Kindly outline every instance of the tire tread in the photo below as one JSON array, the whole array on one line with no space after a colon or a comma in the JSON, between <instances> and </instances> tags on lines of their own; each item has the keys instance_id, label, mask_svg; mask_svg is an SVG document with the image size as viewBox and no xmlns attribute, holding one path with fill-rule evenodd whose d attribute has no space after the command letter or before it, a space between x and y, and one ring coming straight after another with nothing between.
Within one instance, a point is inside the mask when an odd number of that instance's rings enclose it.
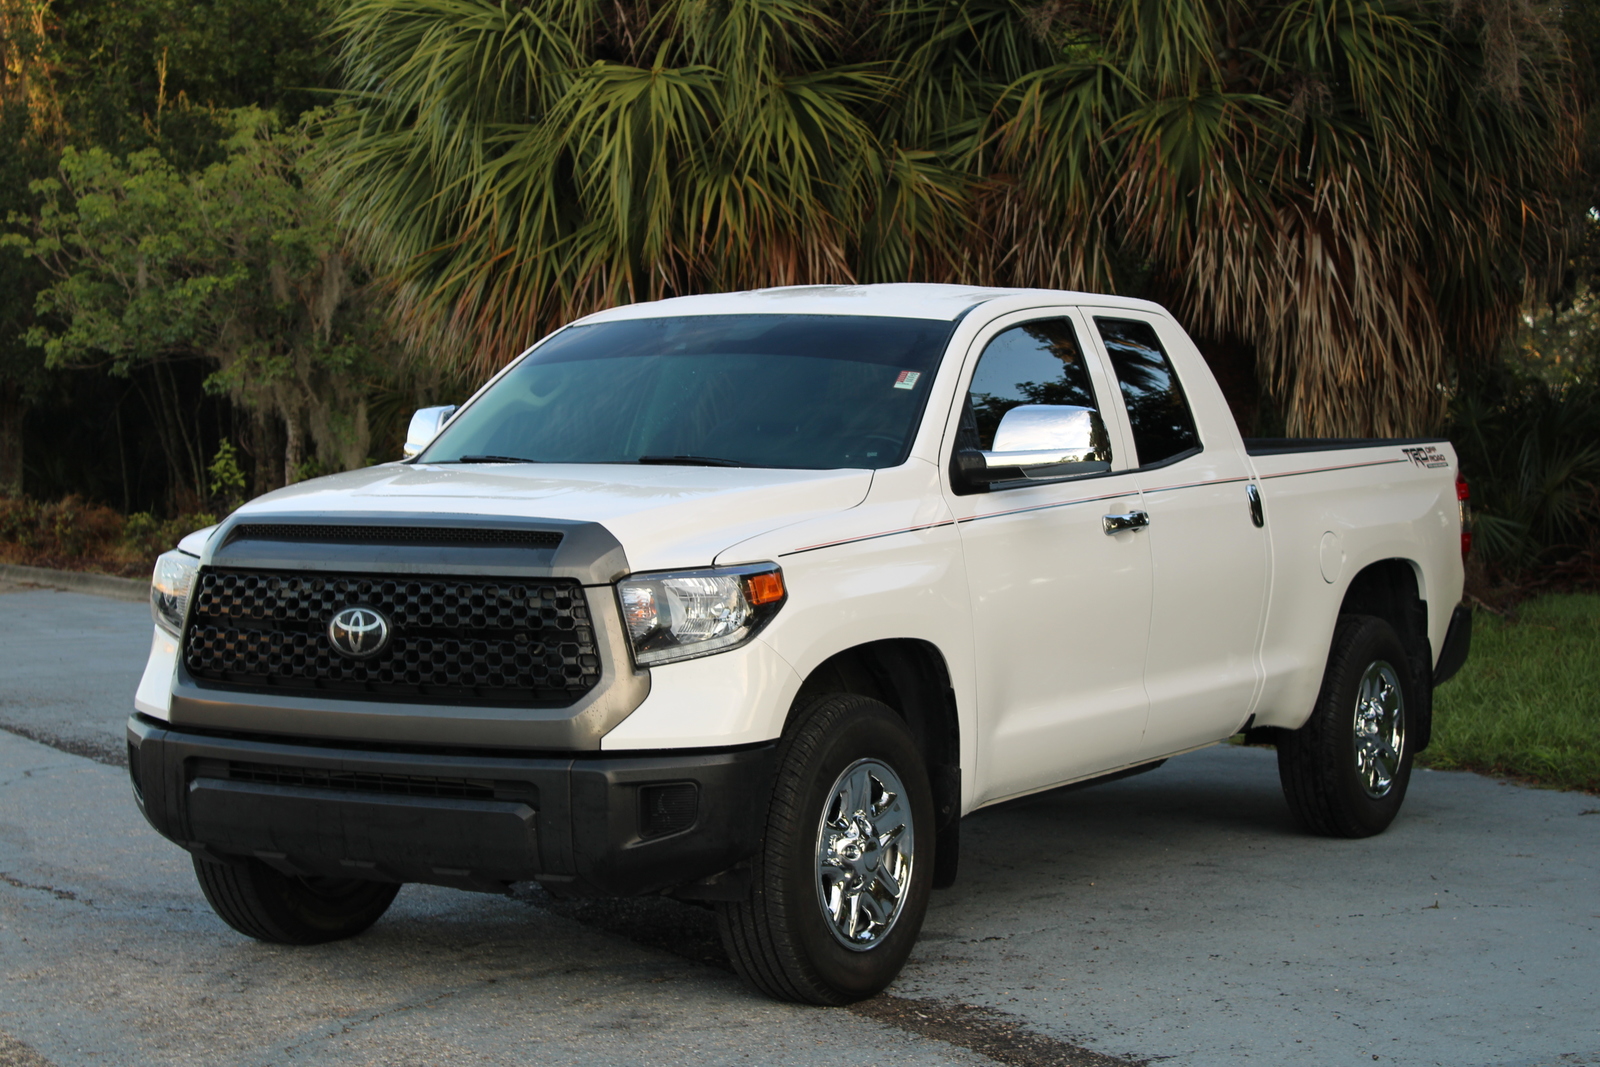
<instances>
[{"instance_id":1,"label":"tire tread","mask_svg":"<svg viewBox=\"0 0 1600 1067\"><path fill-rule=\"evenodd\" d=\"M793 929L794 909L808 907L808 900L791 901L786 887L790 884L793 834L811 832L811 816L804 811L806 784L802 771L812 766L825 742L851 719L869 713L886 713L893 718L893 712L874 700L847 693L822 698L807 709L781 743L778 755L779 771L773 788L764 843L753 860L751 891L746 900L722 904L718 909L719 925L725 947L737 972L759 991L776 999L823 1005L841 1005L859 999L832 987L804 954L796 938L785 933ZM926 840L932 844L931 826Z\"/></svg>"},{"instance_id":2,"label":"tire tread","mask_svg":"<svg viewBox=\"0 0 1600 1067\"><path fill-rule=\"evenodd\" d=\"M313 922L297 912L291 901L300 883L252 859L224 862L196 855L193 864L200 888L216 915L236 931L257 940L276 944L309 945L355 936L370 927L388 908L400 886L373 882L365 898L343 912L328 909Z\"/></svg>"},{"instance_id":3,"label":"tire tread","mask_svg":"<svg viewBox=\"0 0 1600 1067\"><path fill-rule=\"evenodd\" d=\"M1280 780L1289 807L1297 822L1309 832L1326 837L1362 838L1382 831L1390 822L1408 783L1412 738L1411 722L1407 722L1406 749L1396 783L1398 793L1384 817L1373 802L1352 797L1353 772L1342 749L1344 731L1348 730L1353 709L1348 688L1354 673L1367 665L1355 661L1367 658L1373 645L1387 642L1400 651L1398 670L1404 687L1411 675L1399 638L1386 620L1375 616L1348 614L1339 617L1321 687L1312 716L1300 729L1282 732L1276 745ZM1411 716L1414 705L1411 692L1405 692L1407 712Z\"/></svg>"}]
</instances>

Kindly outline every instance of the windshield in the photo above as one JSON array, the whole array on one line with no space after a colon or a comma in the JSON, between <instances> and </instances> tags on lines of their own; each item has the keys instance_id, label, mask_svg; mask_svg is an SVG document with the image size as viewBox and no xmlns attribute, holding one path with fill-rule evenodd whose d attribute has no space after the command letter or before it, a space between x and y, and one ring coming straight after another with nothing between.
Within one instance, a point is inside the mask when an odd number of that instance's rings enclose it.
<instances>
[{"instance_id":1,"label":"windshield","mask_svg":"<svg viewBox=\"0 0 1600 1067\"><path fill-rule=\"evenodd\" d=\"M949 321L857 316L789 315L723 315L636 319L569 327L540 346L459 416L419 458L418 462L672 463L814 469L888 467L902 462L911 444L940 356L955 324Z\"/></svg>"}]
</instances>

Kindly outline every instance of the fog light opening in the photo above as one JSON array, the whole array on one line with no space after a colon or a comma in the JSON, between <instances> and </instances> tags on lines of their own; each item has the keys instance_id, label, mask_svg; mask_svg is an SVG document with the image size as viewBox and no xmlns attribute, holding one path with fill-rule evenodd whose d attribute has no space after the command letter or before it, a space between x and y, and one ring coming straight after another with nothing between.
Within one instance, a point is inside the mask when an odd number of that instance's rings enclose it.
<instances>
[{"instance_id":1,"label":"fog light opening","mask_svg":"<svg viewBox=\"0 0 1600 1067\"><path fill-rule=\"evenodd\" d=\"M639 833L641 838L651 838L684 831L692 827L698 818L698 785L692 782L648 785L640 789Z\"/></svg>"}]
</instances>

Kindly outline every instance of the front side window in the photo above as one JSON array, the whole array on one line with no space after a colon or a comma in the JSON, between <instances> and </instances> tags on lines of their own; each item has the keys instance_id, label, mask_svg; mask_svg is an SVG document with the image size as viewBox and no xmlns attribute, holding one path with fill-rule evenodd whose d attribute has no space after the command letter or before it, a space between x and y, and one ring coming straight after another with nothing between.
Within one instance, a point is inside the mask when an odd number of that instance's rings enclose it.
<instances>
[{"instance_id":1,"label":"front side window","mask_svg":"<svg viewBox=\"0 0 1600 1067\"><path fill-rule=\"evenodd\" d=\"M1083 353L1071 320L1060 318L1025 323L1002 331L986 344L973 375L964 406L956 449L975 449L987 453L995 451L1002 419L1015 409L1039 405L1081 408L1097 414L1100 410ZM1107 465L1111 459L1110 442L1105 438L1103 425L1096 416L1096 455ZM983 491L979 486L963 485L960 477L954 478L958 492ZM1001 488L1013 483L997 482L987 488ZM1013 484L1029 484L1019 477Z\"/></svg>"},{"instance_id":2,"label":"front side window","mask_svg":"<svg viewBox=\"0 0 1600 1067\"><path fill-rule=\"evenodd\" d=\"M718 315L634 319L571 327L553 337L514 368L448 426L418 460L425 463L522 461L556 463L646 463L815 469L888 467L902 463L910 448L935 372L954 324L949 321L860 316L794 315Z\"/></svg>"},{"instance_id":3,"label":"front side window","mask_svg":"<svg viewBox=\"0 0 1600 1067\"><path fill-rule=\"evenodd\" d=\"M1098 410L1084 357L1069 319L1052 319L1026 323L1006 330L995 336L985 347L968 390L978 448L987 451L994 447L995 433L1005 413L1018 406L1033 404L1078 406Z\"/></svg>"},{"instance_id":4,"label":"front side window","mask_svg":"<svg viewBox=\"0 0 1600 1067\"><path fill-rule=\"evenodd\" d=\"M1125 403L1138 462L1142 467L1154 464L1201 447L1195 423L1177 375L1151 324L1146 321L1095 317L1095 323L1104 342Z\"/></svg>"}]
</instances>

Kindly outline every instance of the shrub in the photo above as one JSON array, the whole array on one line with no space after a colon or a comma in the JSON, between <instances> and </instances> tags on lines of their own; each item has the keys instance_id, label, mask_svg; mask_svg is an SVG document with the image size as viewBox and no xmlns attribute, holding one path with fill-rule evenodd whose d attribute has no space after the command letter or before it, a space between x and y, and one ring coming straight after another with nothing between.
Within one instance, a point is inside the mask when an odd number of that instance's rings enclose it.
<instances>
[{"instance_id":1,"label":"shrub","mask_svg":"<svg viewBox=\"0 0 1600 1067\"><path fill-rule=\"evenodd\" d=\"M210 513L190 513L163 520L147 512L125 517L109 507L91 504L74 495L48 504L25 497L0 497L0 561L73 569L94 569L135 576L147 573L157 555L174 547L184 535L218 521Z\"/></svg>"},{"instance_id":2,"label":"shrub","mask_svg":"<svg viewBox=\"0 0 1600 1067\"><path fill-rule=\"evenodd\" d=\"M124 520L117 512L104 506L89 504L75 494L53 503L42 504L27 498L0 498L0 541L15 546L28 556L50 559L72 560L89 556L104 556L120 546Z\"/></svg>"},{"instance_id":3,"label":"shrub","mask_svg":"<svg viewBox=\"0 0 1600 1067\"><path fill-rule=\"evenodd\" d=\"M1554 384L1503 367L1463 390L1454 404L1452 435L1472 490L1476 548L1487 561L1513 572L1553 564L1593 548L1600 537L1600 386L1580 380Z\"/></svg>"},{"instance_id":4,"label":"shrub","mask_svg":"<svg viewBox=\"0 0 1600 1067\"><path fill-rule=\"evenodd\" d=\"M176 546L179 540L187 534L215 523L217 518L209 513L188 513L163 521L147 511L128 516L122 537L123 543L129 550L152 559Z\"/></svg>"}]
</instances>

